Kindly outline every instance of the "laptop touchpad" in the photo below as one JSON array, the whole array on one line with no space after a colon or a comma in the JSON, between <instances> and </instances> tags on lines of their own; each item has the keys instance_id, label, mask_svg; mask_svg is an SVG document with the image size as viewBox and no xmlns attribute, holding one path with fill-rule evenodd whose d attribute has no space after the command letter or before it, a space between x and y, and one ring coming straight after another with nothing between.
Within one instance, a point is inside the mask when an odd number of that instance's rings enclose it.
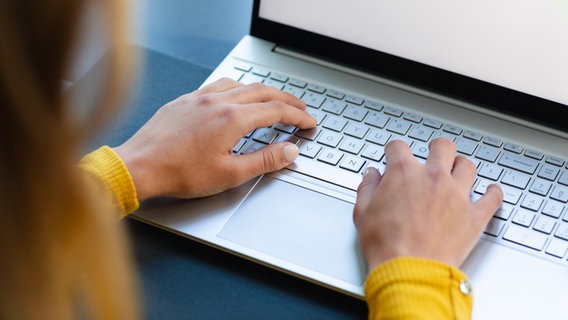
<instances>
[{"instance_id":1,"label":"laptop touchpad","mask_svg":"<svg viewBox=\"0 0 568 320\"><path fill-rule=\"evenodd\" d=\"M227 222L217 236L238 244L270 255L283 260L356 285L362 285L366 275L365 265L359 246L355 228L352 221L353 204L339 199L270 177L264 177Z\"/></svg>"}]
</instances>

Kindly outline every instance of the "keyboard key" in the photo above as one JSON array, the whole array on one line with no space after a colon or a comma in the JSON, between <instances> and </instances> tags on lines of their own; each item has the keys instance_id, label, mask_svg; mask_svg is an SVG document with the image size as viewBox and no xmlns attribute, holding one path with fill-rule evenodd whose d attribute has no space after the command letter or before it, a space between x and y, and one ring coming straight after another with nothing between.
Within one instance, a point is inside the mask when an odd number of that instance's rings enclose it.
<instances>
[{"instance_id":1,"label":"keyboard key","mask_svg":"<svg viewBox=\"0 0 568 320\"><path fill-rule=\"evenodd\" d=\"M307 89L314 92L321 94L325 93L326 89L325 87L319 85L313 84L309 83L311 84L308 84Z\"/></svg>"},{"instance_id":2,"label":"keyboard key","mask_svg":"<svg viewBox=\"0 0 568 320\"><path fill-rule=\"evenodd\" d=\"M326 113L319 110L315 110L315 109L310 108L306 110L307 113L314 117L317 121L317 125L320 125L327 115Z\"/></svg>"},{"instance_id":3,"label":"keyboard key","mask_svg":"<svg viewBox=\"0 0 568 320\"><path fill-rule=\"evenodd\" d=\"M389 133L382 130L375 129L371 129L366 139L367 141L383 146L387 143L392 135Z\"/></svg>"},{"instance_id":4,"label":"keyboard key","mask_svg":"<svg viewBox=\"0 0 568 320\"><path fill-rule=\"evenodd\" d=\"M317 109L320 108L323 103L325 99L325 97L317 93L313 92L307 92L302 98L302 99L306 104L307 106L312 107Z\"/></svg>"},{"instance_id":5,"label":"keyboard key","mask_svg":"<svg viewBox=\"0 0 568 320\"><path fill-rule=\"evenodd\" d=\"M263 82L263 84L277 89L280 90L284 89L284 84L280 82L270 79L265 79Z\"/></svg>"},{"instance_id":6,"label":"keyboard key","mask_svg":"<svg viewBox=\"0 0 568 320\"><path fill-rule=\"evenodd\" d=\"M556 201L550 200L545 205L542 211L542 213L555 218L559 218L564 210L564 205L561 203Z\"/></svg>"},{"instance_id":7,"label":"keyboard key","mask_svg":"<svg viewBox=\"0 0 568 320\"><path fill-rule=\"evenodd\" d=\"M502 183L519 188L524 190L528 185L530 181L530 176L519 172L514 170L505 170L505 174L504 174L502 179L501 180Z\"/></svg>"},{"instance_id":8,"label":"keyboard key","mask_svg":"<svg viewBox=\"0 0 568 320\"><path fill-rule=\"evenodd\" d=\"M307 82L302 80L291 78L288 83L293 86L295 86L301 88L306 88L307 84Z\"/></svg>"},{"instance_id":9,"label":"keyboard key","mask_svg":"<svg viewBox=\"0 0 568 320\"><path fill-rule=\"evenodd\" d=\"M368 110L365 109L357 106L352 105L348 105L347 110L345 111L343 116L349 119L361 122L365 117L368 114Z\"/></svg>"},{"instance_id":10,"label":"keyboard key","mask_svg":"<svg viewBox=\"0 0 568 320\"><path fill-rule=\"evenodd\" d=\"M568 185L568 171L566 170L564 170L558 182L561 184L566 185Z\"/></svg>"},{"instance_id":11,"label":"keyboard key","mask_svg":"<svg viewBox=\"0 0 568 320\"><path fill-rule=\"evenodd\" d=\"M291 125L286 125L282 123L278 123L274 125L274 129L287 133L291 134L295 132L297 128Z\"/></svg>"},{"instance_id":12,"label":"keyboard key","mask_svg":"<svg viewBox=\"0 0 568 320\"><path fill-rule=\"evenodd\" d=\"M496 147L501 147L503 143L500 139L488 136L487 136L483 139L483 143Z\"/></svg>"},{"instance_id":13,"label":"keyboard key","mask_svg":"<svg viewBox=\"0 0 568 320\"><path fill-rule=\"evenodd\" d=\"M459 152L463 154L469 155L473 155L474 152L477 147L477 143L474 141L470 139L462 138L457 138L455 142L458 153Z\"/></svg>"},{"instance_id":14,"label":"keyboard key","mask_svg":"<svg viewBox=\"0 0 568 320\"><path fill-rule=\"evenodd\" d=\"M568 240L568 223L562 222L559 226L555 234L556 237L566 240Z\"/></svg>"},{"instance_id":15,"label":"keyboard key","mask_svg":"<svg viewBox=\"0 0 568 320\"><path fill-rule=\"evenodd\" d=\"M552 186L552 182L547 181L542 179L535 179L530 189L530 192L543 196L546 196L550 190Z\"/></svg>"},{"instance_id":16,"label":"keyboard key","mask_svg":"<svg viewBox=\"0 0 568 320\"><path fill-rule=\"evenodd\" d=\"M429 140L432 135L434 131L434 130L427 127L418 125L418 126L413 127L409 134L409 137L425 142Z\"/></svg>"},{"instance_id":17,"label":"keyboard key","mask_svg":"<svg viewBox=\"0 0 568 320\"><path fill-rule=\"evenodd\" d=\"M535 217L535 214L527 210L521 209L519 209L515 215L515 216L512 221L516 224L521 225L525 227L529 227L532 223Z\"/></svg>"},{"instance_id":18,"label":"keyboard key","mask_svg":"<svg viewBox=\"0 0 568 320\"><path fill-rule=\"evenodd\" d=\"M389 124L387 128L389 131L400 134L401 135L406 135L411 126L411 123L407 121L399 119L393 119Z\"/></svg>"},{"instance_id":19,"label":"keyboard key","mask_svg":"<svg viewBox=\"0 0 568 320\"><path fill-rule=\"evenodd\" d=\"M361 151L365 144L362 140L349 137L346 137L341 144L339 149L356 155L357 154Z\"/></svg>"},{"instance_id":20,"label":"keyboard key","mask_svg":"<svg viewBox=\"0 0 568 320\"><path fill-rule=\"evenodd\" d=\"M499 236L503 228L506 224L506 222L498 219L492 218L489 222L484 231L484 233L485 233L492 236L497 237Z\"/></svg>"},{"instance_id":21,"label":"keyboard key","mask_svg":"<svg viewBox=\"0 0 568 320\"><path fill-rule=\"evenodd\" d=\"M318 179L346 188L353 191L356 191L362 179L360 174L335 167L323 162L314 160L306 157L298 157L294 162L287 167L287 169Z\"/></svg>"},{"instance_id":22,"label":"keyboard key","mask_svg":"<svg viewBox=\"0 0 568 320\"><path fill-rule=\"evenodd\" d=\"M431 119L425 119L423 122L424 125L430 127L434 128L435 129L440 129L442 127L442 123L438 121Z\"/></svg>"},{"instance_id":23,"label":"keyboard key","mask_svg":"<svg viewBox=\"0 0 568 320\"><path fill-rule=\"evenodd\" d=\"M558 185L556 185L549 198L560 201L564 203L568 202L568 188Z\"/></svg>"},{"instance_id":24,"label":"keyboard key","mask_svg":"<svg viewBox=\"0 0 568 320\"><path fill-rule=\"evenodd\" d=\"M342 136L340 133L327 130L324 130L320 135L317 141L321 144L334 148L337 147L340 142L342 138Z\"/></svg>"},{"instance_id":25,"label":"keyboard key","mask_svg":"<svg viewBox=\"0 0 568 320\"><path fill-rule=\"evenodd\" d=\"M557 239L552 239L550 242L546 251L549 254L555 256L559 258L563 258L565 256L568 249L568 242L563 240Z\"/></svg>"},{"instance_id":26,"label":"keyboard key","mask_svg":"<svg viewBox=\"0 0 568 320\"><path fill-rule=\"evenodd\" d=\"M377 102L367 100L364 104L364 107L377 111L382 111L384 107L383 105Z\"/></svg>"},{"instance_id":27,"label":"keyboard key","mask_svg":"<svg viewBox=\"0 0 568 320\"><path fill-rule=\"evenodd\" d=\"M508 152L504 152L501 158L498 163L501 165L514 169L530 174L534 174L538 166L539 162L529 158L519 155Z\"/></svg>"},{"instance_id":28,"label":"keyboard key","mask_svg":"<svg viewBox=\"0 0 568 320\"><path fill-rule=\"evenodd\" d=\"M465 130L463 134L463 137L479 142L483 137L481 134L473 131L467 130Z\"/></svg>"},{"instance_id":29,"label":"keyboard key","mask_svg":"<svg viewBox=\"0 0 568 320\"><path fill-rule=\"evenodd\" d=\"M304 93L305 93L303 89L288 85L287 85L281 90L288 93L289 93L293 95L299 99L303 97Z\"/></svg>"},{"instance_id":30,"label":"keyboard key","mask_svg":"<svg viewBox=\"0 0 568 320\"><path fill-rule=\"evenodd\" d=\"M541 167L541 168L538 173L538 177L546 179L552 181L556 180L556 178L560 172L560 168L557 167L552 165L546 164Z\"/></svg>"},{"instance_id":31,"label":"keyboard key","mask_svg":"<svg viewBox=\"0 0 568 320\"><path fill-rule=\"evenodd\" d=\"M478 150L479 151L475 154L477 158L491 162L495 162L500 152L500 149L486 145L481 145Z\"/></svg>"},{"instance_id":32,"label":"keyboard key","mask_svg":"<svg viewBox=\"0 0 568 320\"><path fill-rule=\"evenodd\" d=\"M340 167L347 170L357 173L361 170L364 165L366 161L358 157L350 155L346 155L348 156L345 156L340 164Z\"/></svg>"},{"instance_id":33,"label":"keyboard key","mask_svg":"<svg viewBox=\"0 0 568 320\"><path fill-rule=\"evenodd\" d=\"M427 144L423 143L415 143L411 149L414 155L415 156L426 160L429 154L429 149Z\"/></svg>"},{"instance_id":34,"label":"keyboard key","mask_svg":"<svg viewBox=\"0 0 568 320\"><path fill-rule=\"evenodd\" d=\"M380 146L372 144L368 144L361 155L362 157L378 162L380 162L384 155L384 148Z\"/></svg>"},{"instance_id":35,"label":"keyboard key","mask_svg":"<svg viewBox=\"0 0 568 320\"><path fill-rule=\"evenodd\" d=\"M300 155L302 155L309 158L315 158L318 153L318 152L323 148L314 142L306 141L305 141L300 144L299 149L300 151Z\"/></svg>"},{"instance_id":36,"label":"keyboard key","mask_svg":"<svg viewBox=\"0 0 568 320\"><path fill-rule=\"evenodd\" d=\"M523 149L523 147L511 143L507 143L504 145L504 149L511 152L519 154L522 153Z\"/></svg>"},{"instance_id":37,"label":"keyboard key","mask_svg":"<svg viewBox=\"0 0 568 320\"><path fill-rule=\"evenodd\" d=\"M278 73L272 73L270 76L271 79L281 82L283 82L283 83L288 81L289 77L285 75Z\"/></svg>"},{"instance_id":38,"label":"keyboard key","mask_svg":"<svg viewBox=\"0 0 568 320\"><path fill-rule=\"evenodd\" d=\"M347 104L346 103L339 100L333 99L326 99L323 104L322 106L322 110L338 115L340 115L344 111L347 106Z\"/></svg>"},{"instance_id":39,"label":"keyboard key","mask_svg":"<svg viewBox=\"0 0 568 320\"><path fill-rule=\"evenodd\" d=\"M270 75L270 71L266 69L258 67L254 67L252 71L253 74L266 78L267 77Z\"/></svg>"},{"instance_id":40,"label":"keyboard key","mask_svg":"<svg viewBox=\"0 0 568 320\"><path fill-rule=\"evenodd\" d=\"M541 152L535 151L536 150L527 149L524 154L525 156L538 160L542 160L544 156L545 155Z\"/></svg>"},{"instance_id":41,"label":"keyboard key","mask_svg":"<svg viewBox=\"0 0 568 320\"><path fill-rule=\"evenodd\" d=\"M544 245L547 239L546 235L539 232L533 231L529 229L518 226L512 225L506 230L503 239L520 244L527 247L540 251L544 248Z\"/></svg>"},{"instance_id":42,"label":"keyboard key","mask_svg":"<svg viewBox=\"0 0 568 320\"><path fill-rule=\"evenodd\" d=\"M345 100L346 102L360 106L363 105L364 101L364 99L360 97L351 95L347 95L345 98Z\"/></svg>"},{"instance_id":43,"label":"keyboard key","mask_svg":"<svg viewBox=\"0 0 568 320\"><path fill-rule=\"evenodd\" d=\"M344 131L345 134L357 138L361 139L366 135L370 128L364 125L352 122L349 123L348 123L347 127Z\"/></svg>"},{"instance_id":44,"label":"keyboard key","mask_svg":"<svg viewBox=\"0 0 568 320\"><path fill-rule=\"evenodd\" d=\"M269 144L275 139L278 134L276 131L271 128L261 128L256 130L252 137L255 141L267 144Z\"/></svg>"},{"instance_id":45,"label":"keyboard key","mask_svg":"<svg viewBox=\"0 0 568 320\"><path fill-rule=\"evenodd\" d=\"M338 132L340 132L344 129L348 122L346 119L340 117L334 116L329 116L322 122L322 127Z\"/></svg>"},{"instance_id":46,"label":"keyboard key","mask_svg":"<svg viewBox=\"0 0 568 320\"><path fill-rule=\"evenodd\" d=\"M328 89L326 95L333 98L340 100L342 100L345 96L345 94L344 93L337 90L332 89Z\"/></svg>"},{"instance_id":47,"label":"keyboard key","mask_svg":"<svg viewBox=\"0 0 568 320\"><path fill-rule=\"evenodd\" d=\"M539 211L544 201L542 197L530 193L526 195L521 204L521 207L534 211Z\"/></svg>"},{"instance_id":48,"label":"keyboard key","mask_svg":"<svg viewBox=\"0 0 568 320\"><path fill-rule=\"evenodd\" d=\"M500 208L495 212L494 217L504 220L508 220L512 213L513 213L514 207L515 206L506 203L502 203Z\"/></svg>"},{"instance_id":49,"label":"keyboard key","mask_svg":"<svg viewBox=\"0 0 568 320\"><path fill-rule=\"evenodd\" d=\"M386 114L391 115L397 117L401 117L403 113L401 110L392 107L386 106L385 105L384 111Z\"/></svg>"},{"instance_id":50,"label":"keyboard key","mask_svg":"<svg viewBox=\"0 0 568 320\"><path fill-rule=\"evenodd\" d=\"M369 113L365 119L365 124L371 125L380 128L384 128L388 121L389 121L390 117L380 112L376 111L371 111L373 112L369 112Z\"/></svg>"},{"instance_id":51,"label":"keyboard key","mask_svg":"<svg viewBox=\"0 0 568 320\"><path fill-rule=\"evenodd\" d=\"M332 165L337 165L342 157L344 156L344 154L338 150L326 148L322 151L318 157L318 160Z\"/></svg>"},{"instance_id":52,"label":"keyboard key","mask_svg":"<svg viewBox=\"0 0 568 320\"><path fill-rule=\"evenodd\" d=\"M504 170L500 167L494 164L488 163L483 163L478 171L478 175L482 177L484 177L494 181L497 181L501 175L502 171Z\"/></svg>"},{"instance_id":53,"label":"keyboard key","mask_svg":"<svg viewBox=\"0 0 568 320\"><path fill-rule=\"evenodd\" d=\"M413 113L405 112L403 115L403 119L416 123L420 123L421 122L423 118L422 117L418 115Z\"/></svg>"},{"instance_id":54,"label":"keyboard key","mask_svg":"<svg viewBox=\"0 0 568 320\"><path fill-rule=\"evenodd\" d=\"M545 216L540 216L537 220L534 227L535 230L548 234L550 234L555 226L556 224L556 220Z\"/></svg>"},{"instance_id":55,"label":"keyboard key","mask_svg":"<svg viewBox=\"0 0 568 320\"><path fill-rule=\"evenodd\" d=\"M443 131L456 135L460 135L462 133L463 129L459 127L452 125L447 124L443 126Z\"/></svg>"},{"instance_id":56,"label":"keyboard key","mask_svg":"<svg viewBox=\"0 0 568 320\"><path fill-rule=\"evenodd\" d=\"M545 158L545 162L551 164L561 167L563 166L565 162L564 160L557 157L552 156L548 156Z\"/></svg>"}]
</instances>

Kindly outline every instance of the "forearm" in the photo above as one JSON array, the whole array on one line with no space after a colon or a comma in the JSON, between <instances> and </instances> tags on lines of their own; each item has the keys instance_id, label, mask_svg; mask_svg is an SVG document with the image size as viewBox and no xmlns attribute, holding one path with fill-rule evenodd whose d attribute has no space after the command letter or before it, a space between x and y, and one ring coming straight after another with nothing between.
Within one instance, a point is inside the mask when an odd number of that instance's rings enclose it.
<instances>
[{"instance_id":1,"label":"forearm","mask_svg":"<svg viewBox=\"0 0 568 320\"><path fill-rule=\"evenodd\" d=\"M472 293L467 291L469 282L465 274L458 269L436 261L416 258L405 258L393 259L382 264L370 273L365 286L365 293L369 308L369 319L470 319L472 308Z\"/></svg>"}]
</instances>

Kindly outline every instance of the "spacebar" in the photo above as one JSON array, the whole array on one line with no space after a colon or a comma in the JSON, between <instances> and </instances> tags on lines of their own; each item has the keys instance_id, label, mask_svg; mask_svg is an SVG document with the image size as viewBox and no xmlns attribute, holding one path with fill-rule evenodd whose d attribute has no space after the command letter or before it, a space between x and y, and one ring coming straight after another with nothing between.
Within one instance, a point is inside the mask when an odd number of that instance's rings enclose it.
<instances>
[{"instance_id":1,"label":"spacebar","mask_svg":"<svg viewBox=\"0 0 568 320\"><path fill-rule=\"evenodd\" d=\"M361 175L312 159L301 156L299 156L294 162L287 167L287 169L318 179L349 189L356 191L362 179Z\"/></svg>"}]
</instances>

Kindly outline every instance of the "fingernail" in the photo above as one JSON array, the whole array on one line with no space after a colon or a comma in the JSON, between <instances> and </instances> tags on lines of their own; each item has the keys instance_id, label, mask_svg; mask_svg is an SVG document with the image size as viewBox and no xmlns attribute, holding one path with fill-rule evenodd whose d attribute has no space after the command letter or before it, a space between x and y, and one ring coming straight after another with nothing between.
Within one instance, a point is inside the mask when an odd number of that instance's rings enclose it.
<instances>
[{"instance_id":1,"label":"fingernail","mask_svg":"<svg viewBox=\"0 0 568 320\"><path fill-rule=\"evenodd\" d=\"M370 170L370 167L368 167L364 169L362 173L363 177L365 177L369 174Z\"/></svg>"},{"instance_id":2,"label":"fingernail","mask_svg":"<svg viewBox=\"0 0 568 320\"><path fill-rule=\"evenodd\" d=\"M294 144L287 144L283 149L285 158L287 162L292 162L298 157L299 153L299 148Z\"/></svg>"}]
</instances>

